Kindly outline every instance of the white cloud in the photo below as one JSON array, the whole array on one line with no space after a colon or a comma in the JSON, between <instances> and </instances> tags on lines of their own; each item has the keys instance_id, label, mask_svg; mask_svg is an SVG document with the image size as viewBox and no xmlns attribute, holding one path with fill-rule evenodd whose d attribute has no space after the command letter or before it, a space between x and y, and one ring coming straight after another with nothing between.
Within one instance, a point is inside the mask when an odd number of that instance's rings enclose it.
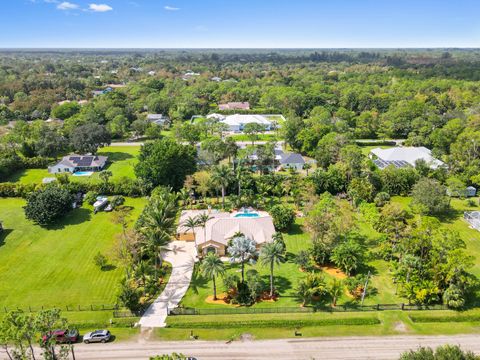
<instances>
[{"instance_id":1,"label":"white cloud","mask_svg":"<svg viewBox=\"0 0 480 360\"><path fill-rule=\"evenodd\" d=\"M93 4L89 4L89 10L96 12L105 12L113 10L114 9L110 6L105 4L97 4L91 3Z\"/></svg>"},{"instance_id":2,"label":"white cloud","mask_svg":"<svg viewBox=\"0 0 480 360\"><path fill-rule=\"evenodd\" d=\"M165 10L170 11L176 11L180 10L180 8L169 6L168 5L164 7Z\"/></svg>"},{"instance_id":3,"label":"white cloud","mask_svg":"<svg viewBox=\"0 0 480 360\"><path fill-rule=\"evenodd\" d=\"M56 0L44 0L45 3L57 3L60 1Z\"/></svg>"},{"instance_id":4,"label":"white cloud","mask_svg":"<svg viewBox=\"0 0 480 360\"><path fill-rule=\"evenodd\" d=\"M65 1L57 5L57 9L62 10L74 10L79 8L80 7L76 4L68 2Z\"/></svg>"}]
</instances>

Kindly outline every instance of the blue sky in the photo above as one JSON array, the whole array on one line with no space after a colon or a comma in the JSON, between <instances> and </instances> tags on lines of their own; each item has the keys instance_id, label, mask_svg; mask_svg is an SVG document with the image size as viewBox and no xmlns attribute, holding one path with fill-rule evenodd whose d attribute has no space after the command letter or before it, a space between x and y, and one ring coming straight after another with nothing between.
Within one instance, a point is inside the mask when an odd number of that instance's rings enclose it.
<instances>
[{"instance_id":1,"label":"blue sky","mask_svg":"<svg viewBox=\"0 0 480 360\"><path fill-rule=\"evenodd\" d=\"M2 0L0 14L0 47L47 47L180 48L290 48L313 47L317 48L368 47L480 47L480 0L68 0Z\"/></svg>"}]
</instances>

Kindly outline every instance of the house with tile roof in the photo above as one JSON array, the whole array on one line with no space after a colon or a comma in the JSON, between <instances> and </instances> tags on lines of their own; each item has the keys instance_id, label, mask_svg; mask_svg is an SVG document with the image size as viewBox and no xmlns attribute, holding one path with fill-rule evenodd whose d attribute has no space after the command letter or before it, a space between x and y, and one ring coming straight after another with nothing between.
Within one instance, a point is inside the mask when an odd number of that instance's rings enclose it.
<instances>
[{"instance_id":1,"label":"house with tile roof","mask_svg":"<svg viewBox=\"0 0 480 360\"><path fill-rule=\"evenodd\" d=\"M212 251L220 256L226 256L229 241L240 233L254 240L259 248L265 244L272 241L272 237L275 232L272 217L266 212L249 210L245 209L240 211L232 213L209 210L191 210L183 211L180 216L179 225L177 229L177 240L190 241L195 242L198 253L204 255ZM207 212L210 218L207 222L205 228L198 226L193 230L185 226L185 224L188 218L195 218Z\"/></svg>"},{"instance_id":2,"label":"house with tile roof","mask_svg":"<svg viewBox=\"0 0 480 360\"><path fill-rule=\"evenodd\" d=\"M249 102L227 102L229 103L219 104L218 106L220 111L221 110L250 110L250 106Z\"/></svg>"}]
</instances>

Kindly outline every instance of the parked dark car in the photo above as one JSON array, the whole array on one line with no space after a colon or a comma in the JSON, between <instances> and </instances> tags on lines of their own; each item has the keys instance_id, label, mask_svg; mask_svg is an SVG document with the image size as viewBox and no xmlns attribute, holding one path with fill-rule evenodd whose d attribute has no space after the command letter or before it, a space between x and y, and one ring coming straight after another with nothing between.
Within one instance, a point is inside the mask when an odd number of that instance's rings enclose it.
<instances>
[{"instance_id":1,"label":"parked dark car","mask_svg":"<svg viewBox=\"0 0 480 360\"><path fill-rule=\"evenodd\" d=\"M51 332L50 334L42 336L42 340L45 342L51 338L52 338L58 343L63 343L61 344L70 343L74 343L78 342L79 334L78 330L72 329L74 330L63 330L59 329Z\"/></svg>"},{"instance_id":2,"label":"parked dark car","mask_svg":"<svg viewBox=\"0 0 480 360\"><path fill-rule=\"evenodd\" d=\"M86 334L83 336L83 340L85 344L97 342L105 343L109 341L111 337L111 333L107 330L95 330L97 331L90 332Z\"/></svg>"}]
</instances>

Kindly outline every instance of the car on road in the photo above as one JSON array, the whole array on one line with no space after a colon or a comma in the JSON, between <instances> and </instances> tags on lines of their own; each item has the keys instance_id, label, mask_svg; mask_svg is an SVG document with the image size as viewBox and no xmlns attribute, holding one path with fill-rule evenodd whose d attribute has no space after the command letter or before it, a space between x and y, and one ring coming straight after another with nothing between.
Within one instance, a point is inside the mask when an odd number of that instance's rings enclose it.
<instances>
[{"instance_id":1,"label":"car on road","mask_svg":"<svg viewBox=\"0 0 480 360\"><path fill-rule=\"evenodd\" d=\"M58 329L53 331L48 334L43 335L42 338L43 342L47 342L48 340L53 338L54 339L56 343L64 344L69 343L74 343L78 342L79 334L78 330L72 329L73 330L62 329Z\"/></svg>"},{"instance_id":2,"label":"car on road","mask_svg":"<svg viewBox=\"0 0 480 360\"><path fill-rule=\"evenodd\" d=\"M86 344L97 342L105 343L109 341L111 337L111 335L110 331L106 330L95 330L95 331L87 333L83 336L83 342Z\"/></svg>"}]
</instances>

